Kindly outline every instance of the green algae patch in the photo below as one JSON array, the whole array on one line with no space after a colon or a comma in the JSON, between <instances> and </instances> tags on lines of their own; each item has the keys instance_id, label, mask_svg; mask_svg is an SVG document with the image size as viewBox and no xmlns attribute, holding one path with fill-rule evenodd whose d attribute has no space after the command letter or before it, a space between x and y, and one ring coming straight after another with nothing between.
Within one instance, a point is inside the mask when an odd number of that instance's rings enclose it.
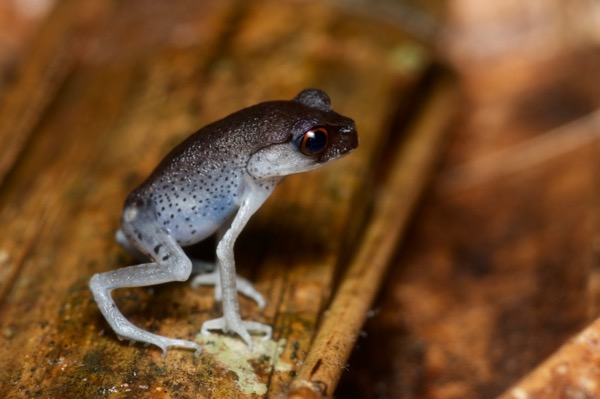
<instances>
[{"instance_id":1,"label":"green algae patch","mask_svg":"<svg viewBox=\"0 0 600 399\"><path fill-rule=\"evenodd\" d=\"M240 338L220 335L199 336L197 340L201 345L204 356L211 355L220 368L234 374L233 379L241 392L248 395L265 395L267 391L268 376L274 371L286 371L292 369L292 365L280 360L280 356L283 352L286 343L286 339L274 340L264 340L260 338L254 338L252 351Z\"/></svg>"}]
</instances>

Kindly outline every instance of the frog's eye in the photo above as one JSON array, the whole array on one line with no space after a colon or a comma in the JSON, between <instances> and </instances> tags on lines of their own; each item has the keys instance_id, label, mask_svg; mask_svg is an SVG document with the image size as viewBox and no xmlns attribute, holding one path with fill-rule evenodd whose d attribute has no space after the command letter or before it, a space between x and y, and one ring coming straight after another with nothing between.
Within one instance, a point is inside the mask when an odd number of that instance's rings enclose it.
<instances>
[{"instance_id":1,"label":"frog's eye","mask_svg":"<svg viewBox=\"0 0 600 399\"><path fill-rule=\"evenodd\" d=\"M325 128L321 127L311 129L298 138L298 147L300 151L305 155L310 156L316 155L321 152L325 149L328 143L328 137L329 133Z\"/></svg>"}]
</instances>

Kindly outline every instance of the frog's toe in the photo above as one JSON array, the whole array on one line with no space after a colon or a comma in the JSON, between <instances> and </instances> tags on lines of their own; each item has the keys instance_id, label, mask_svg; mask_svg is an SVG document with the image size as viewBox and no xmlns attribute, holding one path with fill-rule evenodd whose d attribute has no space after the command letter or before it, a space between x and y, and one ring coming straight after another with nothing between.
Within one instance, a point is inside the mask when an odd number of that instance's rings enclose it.
<instances>
[{"instance_id":1,"label":"frog's toe","mask_svg":"<svg viewBox=\"0 0 600 399\"><path fill-rule=\"evenodd\" d=\"M251 321L243 321L244 326L247 330L264 334L262 338L264 340L268 340L272 338L272 327L268 325L262 323Z\"/></svg>"},{"instance_id":2,"label":"frog's toe","mask_svg":"<svg viewBox=\"0 0 600 399\"><path fill-rule=\"evenodd\" d=\"M204 322L201 328L201 334L207 336L205 335L210 335L210 331L208 330L220 330L226 332L228 331L226 327L226 323L224 318L222 317L220 318L214 319Z\"/></svg>"},{"instance_id":3,"label":"frog's toe","mask_svg":"<svg viewBox=\"0 0 600 399\"><path fill-rule=\"evenodd\" d=\"M209 330L220 330L224 332L231 332L240 336L250 349L252 349L252 340L249 331L263 333L264 335L263 339L267 340L271 338L272 334L272 328L269 326L262 323L251 321L244 321L240 319L234 319L228 320L224 317L219 318L207 321L202 325L201 332L202 335L208 335L210 334Z\"/></svg>"},{"instance_id":4,"label":"frog's toe","mask_svg":"<svg viewBox=\"0 0 600 399\"><path fill-rule=\"evenodd\" d=\"M260 309L264 309L266 302L262 294L247 280L241 277L237 276L237 288L238 292L251 299L257 304Z\"/></svg>"},{"instance_id":5,"label":"frog's toe","mask_svg":"<svg viewBox=\"0 0 600 399\"><path fill-rule=\"evenodd\" d=\"M164 338L157 342L153 342L153 344L161 348L162 352L162 357L166 357L168 350L172 348L180 348L185 349L194 350L196 356L198 356L201 350L200 346L197 343L190 341L179 339Z\"/></svg>"},{"instance_id":6,"label":"frog's toe","mask_svg":"<svg viewBox=\"0 0 600 399\"><path fill-rule=\"evenodd\" d=\"M208 335L210 334L209 330L218 330L222 331L226 333L234 333L240 336L245 343L251 348L252 344L251 336L250 335L244 326L243 322L238 318L232 318L228 319L225 317L220 317L220 318L209 320L202 325L201 332L204 335Z\"/></svg>"}]
</instances>

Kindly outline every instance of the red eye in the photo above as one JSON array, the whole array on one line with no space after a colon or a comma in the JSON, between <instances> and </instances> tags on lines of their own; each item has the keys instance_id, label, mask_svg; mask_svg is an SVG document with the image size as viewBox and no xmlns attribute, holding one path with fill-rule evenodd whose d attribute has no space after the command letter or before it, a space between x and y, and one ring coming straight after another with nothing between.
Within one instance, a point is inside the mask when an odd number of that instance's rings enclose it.
<instances>
[{"instance_id":1,"label":"red eye","mask_svg":"<svg viewBox=\"0 0 600 399\"><path fill-rule=\"evenodd\" d=\"M328 141L328 132L325 128L321 127L317 127L310 130L305 133L297 139L299 143L298 145L299 149L304 155L311 156L315 155L323 151L327 147Z\"/></svg>"}]
</instances>

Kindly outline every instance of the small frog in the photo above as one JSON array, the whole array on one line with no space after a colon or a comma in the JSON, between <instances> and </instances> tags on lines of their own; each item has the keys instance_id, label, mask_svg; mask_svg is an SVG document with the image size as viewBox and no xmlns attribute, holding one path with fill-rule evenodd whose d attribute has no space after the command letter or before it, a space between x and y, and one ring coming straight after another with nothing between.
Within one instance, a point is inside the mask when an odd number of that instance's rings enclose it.
<instances>
[{"instance_id":1,"label":"small frog","mask_svg":"<svg viewBox=\"0 0 600 399\"><path fill-rule=\"evenodd\" d=\"M196 276L192 282L192 286L215 285L215 299L222 300L223 317L204 322L200 333L207 334L210 329L236 333L252 348L249 331L263 333L269 340L272 328L259 322L241 320L237 295L238 291L254 300L262 308L266 304L262 296L247 280L235 275L234 243L250 218L269 196L282 177L320 167L347 154L358 146L358 137L354 121L333 111L327 94L317 89L305 89L292 100L265 102L243 109L204 127L189 137L167 155L149 177L126 198L121 220L122 226L116 236L120 244L146 263L93 275L89 286L102 313L119 338L160 346L164 355L171 346L191 349L199 353L200 347L196 342L165 337L145 331L129 322L118 309L110 294L112 290L119 288L148 286L175 281L187 281L193 270L203 268L202 262L191 261L182 249L215 234L218 240L216 251L217 261L213 272Z\"/></svg>"}]
</instances>

